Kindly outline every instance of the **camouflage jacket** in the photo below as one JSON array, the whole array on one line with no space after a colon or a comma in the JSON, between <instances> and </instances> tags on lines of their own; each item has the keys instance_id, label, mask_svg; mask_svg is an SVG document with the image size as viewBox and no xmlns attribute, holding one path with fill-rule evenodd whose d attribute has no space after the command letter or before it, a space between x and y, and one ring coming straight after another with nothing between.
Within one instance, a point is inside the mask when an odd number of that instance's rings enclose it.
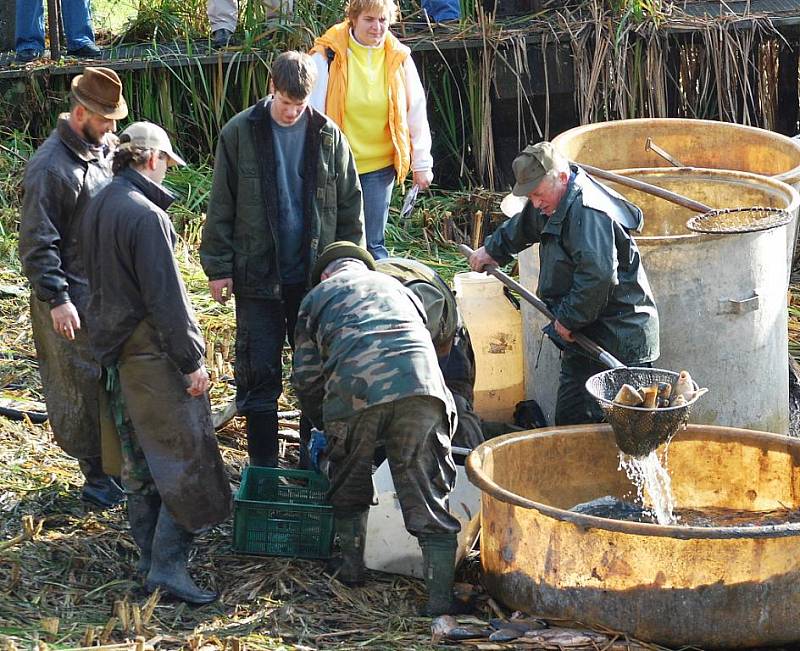
<instances>
[{"instance_id":1,"label":"camouflage jacket","mask_svg":"<svg viewBox=\"0 0 800 651\"><path fill-rule=\"evenodd\" d=\"M345 419L369 407L416 395L427 395L440 399L446 407L453 429L455 425L455 409L452 397L445 385L425 322L424 310L418 299L397 280L378 272L345 270L322 282L309 292L300 306L296 327L292 382L304 413L319 427L328 421Z\"/></svg>"}]
</instances>

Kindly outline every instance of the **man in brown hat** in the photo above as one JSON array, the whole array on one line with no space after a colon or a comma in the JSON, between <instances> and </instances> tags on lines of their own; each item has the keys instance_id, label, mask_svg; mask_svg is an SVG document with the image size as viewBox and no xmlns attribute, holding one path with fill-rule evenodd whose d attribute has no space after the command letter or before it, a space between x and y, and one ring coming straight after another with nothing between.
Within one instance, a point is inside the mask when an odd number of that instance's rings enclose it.
<instances>
[{"instance_id":1,"label":"man in brown hat","mask_svg":"<svg viewBox=\"0 0 800 651\"><path fill-rule=\"evenodd\" d=\"M559 425L599 422L603 419L601 410L585 389L586 379L607 367L588 356L574 344L573 332L581 332L628 365L647 366L659 356L659 325L655 302L631 231L640 231L643 226L643 217L640 209L569 162L547 141L525 148L512 164L516 183L511 193L518 199L516 210L508 210L513 201L507 197L503 202L503 209L515 215L501 226L470 259L471 269L481 271L485 266L509 263L513 254L539 242L540 269L537 293L557 318L544 330L563 351L554 422Z\"/></svg>"},{"instance_id":2,"label":"man in brown hat","mask_svg":"<svg viewBox=\"0 0 800 651\"><path fill-rule=\"evenodd\" d=\"M101 369L93 357L82 325L89 294L80 249L80 225L87 203L111 178L111 153L117 121L128 115L120 79L112 69L89 67L72 81L70 113L59 116L56 128L28 162L24 174L19 249L24 271L32 287L31 316L34 338L50 424L56 440L65 452L77 459L86 480L81 494L83 499L103 507L113 506L123 500L121 489L103 471L101 459L100 420Z\"/></svg>"}]
</instances>

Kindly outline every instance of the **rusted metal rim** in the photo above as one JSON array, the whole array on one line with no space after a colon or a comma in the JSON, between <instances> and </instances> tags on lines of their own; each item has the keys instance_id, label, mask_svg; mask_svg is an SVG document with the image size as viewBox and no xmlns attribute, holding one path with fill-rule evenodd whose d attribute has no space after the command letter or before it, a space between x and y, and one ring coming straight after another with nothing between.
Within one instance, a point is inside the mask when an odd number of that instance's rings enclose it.
<instances>
[{"instance_id":1,"label":"rusted metal rim","mask_svg":"<svg viewBox=\"0 0 800 651\"><path fill-rule=\"evenodd\" d=\"M600 431L608 437L610 445L614 445L614 435L610 425L602 424L544 428L526 433L512 433L492 439L483 443L470 454L465 463L468 479L483 492L500 501L527 509L534 509L547 516L583 527L646 536L655 536L685 539L775 538L797 535L800 531L800 523L788 523L780 525L739 527L701 527L662 525L615 520L576 513L525 498L504 488L492 480L484 471L482 465L483 456L501 448L512 445L521 440L559 436L580 436L589 431L595 432ZM727 436L736 431L738 440L763 444L778 444L797 448L800 455L800 440L772 433L716 426L689 425L686 429L678 433L675 437L687 437L704 432L711 432Z\"/></svg>"},{"instance_id":2,"label":"rusted metal rim","mask_svg":"<svg viewBox=\"0 0 800 651\"><path fill-rule=\"evenodd\" d=\"M715 120L706 120L687 118L631 118L623 120L601 122L578 126L553 139L553 144L557 146L561 145L563 134L570 134L573 139L578 134L584 134L611 129L623 129L628 125L635 126L639 124L653 125L657 127L668 124L671 128L677 127L685 132L706 126L710 128L718 129L725 124ZM796 182L800 175L799 166L787 170L778 174L766 176L791 185ZM773 132L769 132L769 137L778 141L784 146L795 150L800 156L800 143L787 136ZM740 132L745 132L764 137L764 129L747 125L731 124L729 126ZM563 138L569 142L571 138ZM708 168L712 169L723 169L721 168Z\"/></svg>"}]
</instances>

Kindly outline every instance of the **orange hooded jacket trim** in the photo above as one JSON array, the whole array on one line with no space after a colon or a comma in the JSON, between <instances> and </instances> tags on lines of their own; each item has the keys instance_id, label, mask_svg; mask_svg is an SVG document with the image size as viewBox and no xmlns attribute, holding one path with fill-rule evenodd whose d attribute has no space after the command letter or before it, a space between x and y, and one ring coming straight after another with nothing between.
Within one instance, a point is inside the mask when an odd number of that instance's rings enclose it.
<instances>
[{"instance_id":1,"label":"orange hooded jacket trim","mask_svg":"<svg viewBox=\"0 0 800 651\"><path fill-rule=\"evenodd\" d=\"M384 40L385 62L389 87L389 128L394 150L394 167L399 180L404 179L409 172L411 161L411 143L407 117L408 113L405 76L403 65L411 50L388 31ZM343 130L348 78L347 63L347 54L350 36L350 25L348 21L343 21L327 30L324 34L316 39L310 54L320 53L327 58L326 50L331 49L336 54L330 64L326 100L326 114Z\"/></svg>"}]
</instances>

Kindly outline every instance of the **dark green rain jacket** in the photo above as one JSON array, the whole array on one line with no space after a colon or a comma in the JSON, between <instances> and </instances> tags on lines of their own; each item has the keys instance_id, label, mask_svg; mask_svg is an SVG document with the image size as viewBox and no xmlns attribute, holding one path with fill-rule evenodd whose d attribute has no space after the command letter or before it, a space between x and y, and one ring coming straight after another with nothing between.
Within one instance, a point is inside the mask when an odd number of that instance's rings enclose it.
<instances>
[{"instance_id":1,"label":"dark green rain jacket","mask_svg":"<svg viewBox=\"0 0 800 651\"><path fill-rule=\"evenodd\" d=\"M522 212L505 222L485 243L486 251L501 264L509 263L513 255L535 243L539 243L540 269L537 292L563 326L572 331L579 331L629 365L655 361L659 355L659 323L657 310L636 244L630 234L632 230L640 231L644 223L641 210L610 189L596 182L572 164L568 190L553 215L548 218L528 201Z\"/></svg>"}]
</instances>

